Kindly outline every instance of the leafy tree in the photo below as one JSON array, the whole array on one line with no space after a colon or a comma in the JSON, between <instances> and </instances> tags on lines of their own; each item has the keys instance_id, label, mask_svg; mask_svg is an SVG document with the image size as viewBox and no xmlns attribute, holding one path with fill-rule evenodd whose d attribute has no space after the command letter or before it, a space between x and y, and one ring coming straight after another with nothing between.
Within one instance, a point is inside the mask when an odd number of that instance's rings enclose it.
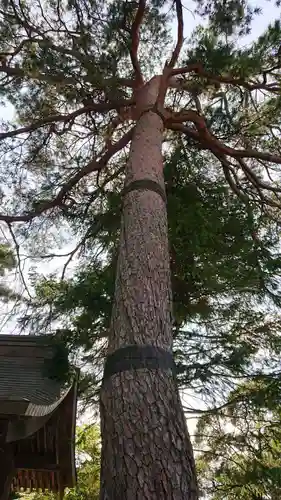
<instances>
[{"instance_id":1,"label":"leafy tree","mask_svg":"<svg viewBox=\"0 0 281 500\"><path fill-rule=\"evenodd\" d=\"M66 496L71 500L85 500L89 499L98 500L100 487L100 433L98 427L95 425L85 426L78 428L77 443L78 458L80 457L80 464L78 464L77 481L77 487L71 490Z\"/></svg>"},{"instance_id":2,"label":"leafy tree","mask_svg":"<svg viewBox=\"0 0 281 500\"><path fill-rule=\"evenodd\" d=\"M79 283L91 290L95 279L104 305L110 309L113 294L111 320L103 321L104 308L96 320L96 327L107 328L107 369L101 391L102 458L101 463L101 498L198 498L192 450L170 360L172 345L172 296L170 266L173 272L174 295L177 286L192 282L191 290L181 292L179 306L175 308L176 336L183 355L186 339L191 337L190 346L198 366L190 375L185 368L184 383L209 380L207 368L228 367L230 376L245 376L258 356L260 345L252 341L259 327L247 314L247 307L266 297L275 306L279 304L278 282L274 281L280 267L277 232L280 188L276 168L281 163L279 139L280 105L280 74L278 52L280 40L280 23L276 22L248 48L238 48L234 37L249 33L252 18L259 13L244 1L212 2L199 1L195 3L196 14L208 20L207 29L197 28L188 44L184 44L183 7L180 0L173 3L157 0L133 2L117 0L110 2L78 0L39 3L2 0L0 40L1 52L2 100L13 105L14 119L3 124L1 135L3 210L0 217L8 226L13 239L24 237L34 258L50 252L58 227L61 239L69 229L79 241L69 255L70 260L83 245L91 262L81 270L75 292ZM163 159L165 163L166 187L174 208L181 207L189 217L190 209L184 202L187 196L195 196L198 213L192 228L204 236L204 219L199 215L215 201L221 200L220 225L208 229L206 242L189 249L184 224L168 222L172 241L170 262ZM143 360L144 346L152 356L151 346L168 369L152 367L118 372L120 365L107 377L112 354L123 359L125 346L138 346L136 352ZM225 228L235 220L236 229L220 250L220 267L208 256L218 248L210 245L210 235L220 235L220 243L228 234ZM59 294L61 285L68 292L69 283L51 282L37 290L43 300L48 294L62 306L66 295ZM205 199L197 183L193 188L186 176L189 169L209 180L211 189ZM183 333L182 324L197 313L203 321L198 335ZM170 44L169 27L175 17L178 27L175 48ZM230 249L239 255L233 287L228 287L234 276L235 257L227 274ZM277 354L275 330L270 330L264 341ZM184 266L177 258L177 246L188 251ZM82 309L76 306L73 320L78 332ZM118 268L113 292L111 279L113 267ZM103 292L101 281L110 286L112 295ZM245 231L241 251L238 228ZM72 334L66 323L59 333ZM214 335L215 323L220 323L219 335ZM221 188L212 199L216 183ZM115 223L121 210L121 225ZM237 329L242 315L242 331ZM98 251L107 253L98 259ZM219 390L225 390L220 378ZM87 277L91 268L93 272L87 283ZM199 373L204 364L204 377ZM181 365L187 363L182 354Z\"/></svg>"},{"instance_id":3,"label":"leafy tree","mask_svg":"<svg viewBox=\"0 0 281 500\"><path fill-rule=\"evenodd\" d=\"M4 276L5 272L15 267L16 263L15 257L13 255L11 248L6 244L1 243L0 246L0 276Z\"/></svg>"},{"instance_id":4,"label":"leafy tree","mask_svg":"<svg viewBox=\"0 0 281 500\"><path fill-rule=\"evenodd\" d=\"M280 498L281 486L280 452L281 446L280 421L280 376L274 383L266 379L253 380L235 389L230 396L230 404L225 411L218 415L205 416L199 421L197 443L201 445L204 450L198 457L198 470L203 492L212 500L226 499L233 500L242 498L246 500L263 500L268 499L275 500Z\"/></svg>"},{"instance_id":5,"label":"leafy tree","mask_svg":"<svg viewBox=\"0 0 281 500\"><path fill-rule=\"evenodd\" d=\"M254 223L237 198L228 191L223 181L209 179L206 171L196 172L196 166L186 175L174 181L170 193L169 186L169 172L171 165L166 162L166 178L170 240L170 258L172 273L174 332L174 350L178 367L178 381L181 386L191 388L215 402L219 387L224 396L234 384L233 377L247 376L253 372L253 362L264 345L263 359L269 359L278 361L280 356L279 339L279 318L257 309L257 303L272 302L279 304L279 292L269 293L276 281L280 266L280 254L274 250L278 240L277 229L270 221L256 211ZM50 327L50 317L54 325L59 322L64 327L55 329L68 345L70 352L76 353L78 349L83 349L83 361L86 365L85 377L81 381L81 394L88 404L97 400L99 382L101 377L114 290L115 253L109 250L109 257L106 264L93 258L89 265L88 256L71 279L62 281L58 277L51 280L41 279L35 282L37 297L31 317L40 331ZM118 238L118 230L112 231L111 220L104 228L100 238L111 242ZM173 170L174 176L184 167L179 158ZM253 232L264 235L258 240L253 238ZM29 314L25 316L23 322L30 320ZM261 369L260 363L256 363L256 371ZM193 187L199 187L191 197Z\"/></svg>"},{"instance_id":6,"label":"leafy tree","mask_svg":"<svg viewBox=\"0 0 281 500\"><path fill-rule=\"evenodd\" d=\"M12 250L10 246L6 243L0 243L0 278L5 278L6 273L16 267L16 259ZM0 279L0 297L1 301L7 302L8 300L18 298L16 294L11 291L9 287L8 288L4 280Z\"/></svg>"}]
</instances>

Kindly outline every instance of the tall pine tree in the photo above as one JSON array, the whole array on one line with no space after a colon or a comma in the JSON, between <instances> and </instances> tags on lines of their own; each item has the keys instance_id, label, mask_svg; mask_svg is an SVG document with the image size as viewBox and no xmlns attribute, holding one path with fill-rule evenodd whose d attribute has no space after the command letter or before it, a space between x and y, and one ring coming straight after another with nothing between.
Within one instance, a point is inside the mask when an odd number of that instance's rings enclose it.
<instances>
[{"instance_id":1,"label":"tall pine tree","mask_svg":"<svg viewBox=\"0 0 281 500\"><path fill-rule=\"evenodd\" d=\"M274 25L248 49L235 48L234 36L247 34L253 16L258 13L244 2L196 2L197 15L210 19L208 29L196 29L188 46L184 45L183 5L180 0L173 3L157 0L133 2L123 1L102 2L82 0L36 2L2 0L0 37L3 104L9 101L16 111L12 120L2 124L1 140L3 209L0 219L6 223L13 238L32 235L30 246L36 256L44 238L46 249L51 243L55 229L72 219L71 225L83 234L80 243L103 228L99 219L95 225L95 209L100 212L106 202L101 196L109 186L123 184L120 238L117 255L117 270L101 397L102 457L101 470L101 499L146 498L197 499L198 495L193 455L175 379L172 351L172 295L165 185L163 170L163 142L166 151L176 140L189 157L196 156L197 164L208 165L209 175L214 179L223 172L225 182L241 202L253 230L251 236L255 250L250 268L254 268L262 291L276 300L278 285L267 283L259 252L262 227L257 226L257 206L273 219L278 219L280 188L275 167L281 164L278 132L280 117L279 23ZM177 38L174 48L169 43L169 23L174 17L177 24ZM84 229L83 218L93 207L92 216L94 223ZM191 274L196 283L196 260ZM277 265L271 254L267 262ZM245 343L241 343L240 356L245 350ZM249 281L251 288L255 277L251 275Z\"/></svg>"}]
</instances>

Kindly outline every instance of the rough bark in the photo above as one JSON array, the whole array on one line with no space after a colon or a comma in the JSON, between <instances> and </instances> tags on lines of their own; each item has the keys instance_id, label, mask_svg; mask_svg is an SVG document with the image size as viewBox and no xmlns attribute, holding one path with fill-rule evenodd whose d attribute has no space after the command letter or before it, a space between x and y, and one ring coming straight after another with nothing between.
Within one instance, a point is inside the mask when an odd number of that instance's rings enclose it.
<instances>
[{"instance_id":1,"label":"rough bark","mask_svg":"<svg viewBox=\"0 0 281 500\"><path fill-rule=\"evenodd\" d=\"M101 393L102 460L101 481L101 500L194 500L198 498L193 452L175 380L171 371L139 369L115 374L104 383ZM114 304L109 339L109 353L121 347L134 344L144 345L149 344L172 350L172 331L171 312L172 304L167 230L167 217L165 204L160 195L152 191L129 191L124 201ZM145 113L138 119L131 145L130 160L127 165L125 185L135 180L146 178L157 182L164 188L162 149L163 123L160 117L153 110ZM155 102L160 79L156 77L144 88L138 104L140 111Z\"/></svg>"}]
</instances>

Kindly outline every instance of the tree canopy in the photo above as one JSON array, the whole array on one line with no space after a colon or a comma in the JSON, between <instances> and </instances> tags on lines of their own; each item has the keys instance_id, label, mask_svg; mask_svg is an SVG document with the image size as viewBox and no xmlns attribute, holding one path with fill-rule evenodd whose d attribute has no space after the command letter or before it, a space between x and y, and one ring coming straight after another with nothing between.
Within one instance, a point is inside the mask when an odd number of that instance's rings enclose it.
<instances>
[{"instance_id":1,"label":"tree canopy","mask_svg":"<svg viewBox=\"0 0 281 500\"><path fill-rule=\"evenodd\" d=\"M280 437L280 384L276 381L261 379L254 382L246 383L237 387L230 397L231 403L220 415L204 416L198 423L198 444L203 442L204 450L199 456L198 461L199 478L201 479L202 493L206 493L206 498L213 500L225 499L233 500L242 498L246 500L261 500L267 498L274 500L280 498L281 485L280 450L281 442Z\"/></svg>"}]
</instances>

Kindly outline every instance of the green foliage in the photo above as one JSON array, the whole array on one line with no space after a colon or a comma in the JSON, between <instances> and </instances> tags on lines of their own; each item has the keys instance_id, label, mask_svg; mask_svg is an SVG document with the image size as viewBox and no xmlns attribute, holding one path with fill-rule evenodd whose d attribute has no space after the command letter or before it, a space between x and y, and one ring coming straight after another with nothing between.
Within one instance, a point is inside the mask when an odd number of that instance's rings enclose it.
<instances>
[{"instance_id":1,"label":"green foliage","mask_svg":"<svg viewBox=\"0 0 281 500\"><path fill-rule=\"evenodd\" d=\"M263 348L263 362L274 371L280 357L279 318L275 315L267 316L262 308L265 303L272 309L280 304L278 281L281 263L278 248L278 225L266 218L254 203L246 208L237 197L230 193L222 177L209 171L196 155L185 153L177 149L166 159L165 172L167 195L174 312L175 338L174 346L178 370L179 383L183 387L192 387L198 392L213 399L214 392L222 396L233 384L233 378L261 371L261 365L255 363ZM35 327L43 330L49 317L46 307L50 307L52 320L64 326L57 328L57 334L74 354L80 348L83 362L88 364L86 378L81 377L81 388L90 387L84 394L88 402L96 399L100 378L113 297L119 221L119 209L111 217L104 220L102 230L95 239L107 250L107 260L91 257L91 263L85 260L69 280L39 280L36 285L37 297ZM22 322L30 320L27 315Z\"/></svg>"},{"instance_id":2,"label":"green foliage","mask_svg":"<svg viewBox=\"0 0 281 500\"><path fill-rule=\"evenodd\" d=\"M78 468L77 487L69 492L66 496L72 500L98 500L99 496L100 464L100 451L101 449L99 428L95 425L88 426L84 425L78 429L77 438L78 461L80 456L80 461Z\"/></svg>"},{"instance_id":3,"label":"green foliage","mask_svg":"<svg viewBox=\"0 0 281 500\"><path fill-rule=\"evenodd\" d=\"M66 347L62 342L58 341L58 338L54 338L52 345L54 352L54 356L50 359L46 359L44 363L43 371L44 375L51 379L54 379L63 383L69 382L73 376L72 369L69 362L68 357L68 351Z\"/></svg>"},{"instance_id":4,"label":"green foliage","mask_svg":"<svg viewBox=\"0 0 281 500\"><path fill-rule=\"evenodd\" d=\"M236 0L228 0L226 1L216 0L212 2L210 1L199 0L198 3L197 12L204 17L208 17L212 31L216 33L224 33L231 36L237 29L239 35L248 34L250 31L250 24L253 18L253 16L260 13L261 9L252 7L251 5L244 1Z\"/></svg>"},{"instance_id":5,"label":"green foliage","mask_svg":"<svg viewBox=\"0 0 281 500\"><path fill-rule=\"evenodd\" d=\"M15 258L11 249L7 244L0 244L0 276L4 276L5 272L10 270L14 268L16 263Z\"/></svg>"},{"instance_id":6,"label":"green foliage","mask_svg":"<svg viewBox=\"0 0 281 500\"><path fill-rule=\"evenodd\" d=\"M13 251L9 245L5 243L0 243L0 301L5 302L15 299L19 297L6 285L4 278L6 273L12 270L16 265L16 260Z\"/></svg>"},{"instance_id":7,"label":"green foliage","mask_svg":"<svg viewBox=\"0 0 281 500\"><path fill-rule=\"evenodd\" d=\"M197 429L197 444L204 450L199 454L197 463L202 492L211 500L234 500L242 498L247 500L268 498L274 500L280 499L281 487L281 473L280 460L281 442L280 425L281 421L280 392L280 373L274 383L269 379L254 379L240 386L230 394L228 404L218 415L203 417L199 422Z\"/></svg>"}]
</instances>

